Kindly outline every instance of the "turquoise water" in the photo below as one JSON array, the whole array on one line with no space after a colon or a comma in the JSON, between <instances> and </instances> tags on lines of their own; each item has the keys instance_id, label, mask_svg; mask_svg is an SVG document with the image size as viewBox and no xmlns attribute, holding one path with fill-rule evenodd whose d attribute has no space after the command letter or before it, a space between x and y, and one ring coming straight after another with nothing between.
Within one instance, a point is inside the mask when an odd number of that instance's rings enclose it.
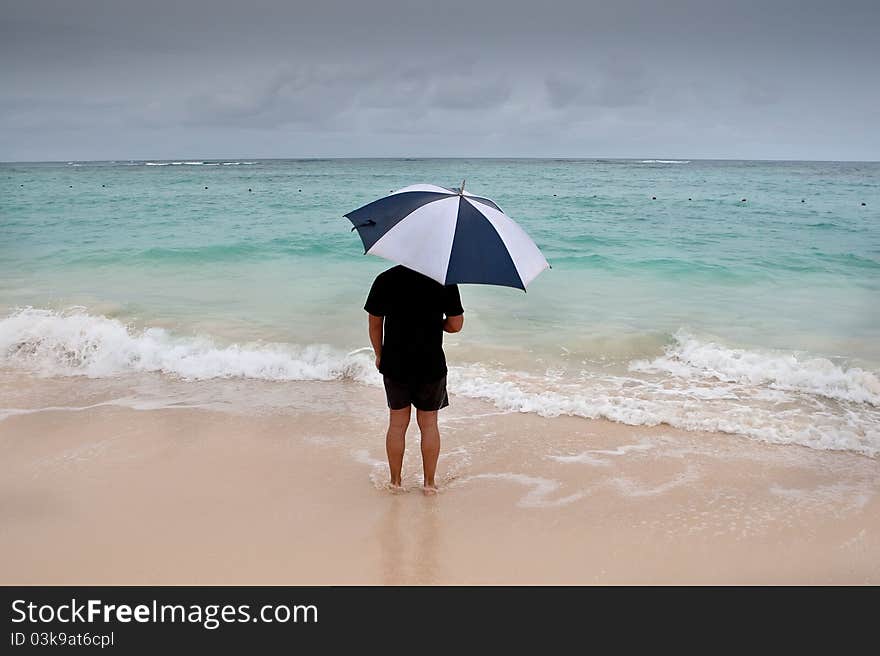
<instances>
[{"instance_id":1,"label":"turquoise water","mask_svg":"<svg viewBox=\"0 0 880 656\"><path fill-rule=\"evenodd\" d=\"M52 375L114 376L131 369L190 379L237 376L283 380L316 378L375 385L366 354L355 351L368 345L362 304L373 276L390 264L364 253L343 214L392 190L420 181L454 187L465 177L470 191L492 198L532 235L552 265L527 291L471 286L461 289L467 317L465 332L447 341L458 393L490 399L504 409L604 417L630 423L667 423L685 428L723 430L762 439L876 454L880 448L880 163L591 160L232 160L197 163L143 162L0 164L0 340L0 366Z\"/></svg>"}]
</instances>

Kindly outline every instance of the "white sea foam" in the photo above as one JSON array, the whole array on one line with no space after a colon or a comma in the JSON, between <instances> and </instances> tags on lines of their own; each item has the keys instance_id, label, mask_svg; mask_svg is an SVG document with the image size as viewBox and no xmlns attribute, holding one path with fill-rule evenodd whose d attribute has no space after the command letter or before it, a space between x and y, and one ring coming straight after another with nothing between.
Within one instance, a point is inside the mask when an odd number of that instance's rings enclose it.
<instances>
[{"instance_id":1,"label":"white sea foam","mask_svg":"<svg viewBox=\"0 0 880 656\"><path fill-rule=\"evenodd\" d=\"M690 160L673 160L651 159L641 160L640 163L650 163L673 164L686 164L690 163Z\"/></svg>"},{"instance_id":2,"label":"white sea foam","mask_svg":"<svg viewBox=\"0 0 880 656\"><path fill-rule=\"evenodd\" d=\"M218 166L253 165L257 162L247 161L236 161L216 162L194 161L181 161L155 162L149 161L151 162L144 162L144 166Z\"/></svg>"},{"instance_id":3,"label":"white sea foam","mask_svg":"<svg viewBox=\"0 0 880 656\"><path fill-rule=\"evenodd\" d=\"M547 458L563 464L569 464L576 463L602 467L610 465L612 461L608 458L598 456L623 456L631 452L638 452L652 450L655 445L648 443L637 443L639 444L623 445L614 449L607 450L599 449L588 450L578 454L572 455L548 455Z\"/></svg>"},{"instance_id":4,"label":"white sea foam","mask_svg":"<svg viewBox=\"0 0 880 656\"><path fill-rule=\"evenodd\" d=\"M154 399L131 397L123 397L102 402L81 406L43 406L31 408L0 408L0 420L13 416L37 414L47 412L82 412L103 407L122 407L137 410L178 409L218 409L208 403L193 403L189 404L171 403Z\"/></svg>"},{"instance_id":5,"label":"white sea foam","mask_svg":"<svg viewBox=\"0 0 880 656\"><path fill-rule=\"evenodd\" d=\"M706 401L703 388L690 381L669 376L660 380L640 380L636 378L589 374L576 384L557 386L476 366L450 369L450 386L457 394L490 401L503 410L536 413L550 418L563 415L607 419L625 424L653 426L663 424L686 430L723 432L743 435L771 443L801 445L819 449L849 450L872 456L880 454L880 410L869 404L852 404L840 409L838 401L824 401L814 396L799 398L789 395L784 403L762 401L761 389L738 384L713 382L722 387L716 399Z\"/></svg>"},{"instance_id":6,"label":"white sea foam","mask_svg":"<svg viewBox=\"0 0 880 656\"><path fill-rule=\"evenodd\" d=\"M804 356L799 354L729 348L712 341L703 341L683 331L675 334L675 341L662 356L652 360L638 360L629 365L632 372L670 375L682 379L705 380L709 379L752 386L766 386L775 390L811 394L837 400L869 404L880 408L880 379L877 374L856 367L846 368L825 358Z\"/></svg>"},{"instance_id":7,"label":"white sea foam","mask_svg":"<svg viewBox=\"0 0 880 656\"><path fill-rule=\"evenodd\" d=\"M497 480L514 483L530 489L516 504L522 507L556 507L568 505L583 498L589 494L588 490L579 491L561 497L555 496L560 490L562 486L559 481L517 473L505 472L501 473L489 473L477 474L459 479L452 484L453 487L465 484L473 480Z\"/></svg>"},{"instance_id":8,"label":"white sea foam","mask_svg":"<svg viewBox=\"0 0 880 656\"><path fill-rule=\"evenodd\" d=\"M680 332L662 356L631 362L629 375L615 375L586 369L578 374L545 376L473 364L449 367L450 388L455 394L489 401L504 412L530 412L550 417L564 415L606 419L633 425L668 425L683 429L735 433L770 442L858 452L872 457L880 453L880 384L877 373L815 357L732 348ZM77 375L100 378L135 372L154 372L188 380L243 378L276 381L323 381L346 380L374 386L381 383L367 348L346 353L326 345L303 346L271 343L223 344L208 336L181 337L160 328L136 329L117 320L75 309L64 312L27 308L0 319L0 365L56 376ZM597 460L613 454L592 454Z\"/></svg>"},{"instance_id":9,"label":"white sea foam","mask_svg":"<svg viewBox=\"0 0 880 656\"><path fill-rule=\"evenodd\" d=\"M145 162L144 165L149 166L198 166L205 165L205 162L201 161L175 161L171 162Z\"/></svg>"},{"instance_id":10,"label":"white sea foam","mask_svg":"<svg viewBox=\"0 0 880 656\"><path fill-rule=\"evenodd\" d=\"M175 337L162 328L132 329L116 319L90 315L80 310L61 312L29 308L19 311L0 321L0 364L18 366L49 375L82 375L90 377L105 377L130 372L157 372L194 380L239 377L267 380L339 380L346 379L368 382L375 374L371 358L363 353L345 355L325 345L294 346L285 344L245 344L219 345L209 337Z\"/></svg>"},{"instance_id":11,"label":"white sea foam","mask_svg":"<svg viewBox=\"0 0 880 656\"><path fill-rule=\"evenodd\" d=\"M647 485L631 478L625 477L614 477L610 482L618 491L625 496L634 497L645 497L662 495L672 490L686 485L699 479L700 476L693 467L687 466L685 471L675 476L666 482L653 486Z\"/></svg>"}]
</instances>

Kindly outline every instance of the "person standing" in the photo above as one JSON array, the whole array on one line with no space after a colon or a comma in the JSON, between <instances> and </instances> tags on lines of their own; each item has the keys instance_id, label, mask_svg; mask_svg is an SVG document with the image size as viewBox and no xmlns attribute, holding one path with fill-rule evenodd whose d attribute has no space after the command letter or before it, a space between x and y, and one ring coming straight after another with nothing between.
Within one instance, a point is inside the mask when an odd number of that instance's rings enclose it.
<instances>
[{"instance_id":1,"label":"person standing","mask_svg":"<svg viewBox=\"0 0 880 656\"><path fill-rule=\"evenodd\" d=\"M389 413L389 423L386 435L386 447L392 488L400 488L406 431L410 423L412 406L416 407L416 417L421 435L421 450L424 470L423 489L426 494L436 494L435 474L440 451L440 437L437 411L449 405L446 386L447 366L442 346L443 332L456 333L463 328L464 314L457 285L444 285L415 271L399 265L380 273L373 283L364 307L369 315L369 335L375 355L377 368L383 376Z\"/></svg>"}]
</instances>

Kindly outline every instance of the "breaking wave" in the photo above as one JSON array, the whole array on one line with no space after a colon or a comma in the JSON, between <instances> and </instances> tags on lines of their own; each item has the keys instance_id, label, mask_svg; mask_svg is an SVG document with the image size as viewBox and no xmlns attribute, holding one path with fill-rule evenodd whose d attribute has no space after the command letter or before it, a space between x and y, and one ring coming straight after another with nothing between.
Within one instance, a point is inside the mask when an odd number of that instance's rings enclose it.
<instances>
[{"instance_id":1,"label":"breaking wave","mask_svg":"<svg viewBox=\"0 0 880 656\"><path fill-rule=\"evenodd\" d=\"M146 166L216 166L251 165L256 164L256 162L248 161L218 161L214 162L204 161L161 161L159 162L149 161L142 164Z\"/></svg>"},{"instance_id":2,"label":"breaking wave","mask_svg":"<svg viewBox=\"0 0 880 656\"><path fill-rule=\"evenodd\" d=\"M675 337L675 343L661 356L652 360L638 360L630 365L630 371L653 374L665 374L679 379L701 381L715 381L815 395L835 400L869 404L880 408L880 380L876 373L853 367L848 368L834 363L829 359L782 352L763 351L729 348L714 342L701 340L681 330Z\"/></svg>"},{"instance_id":3,"label":"breaking wave","mask_svg":"<svg viewBox=\"0 0 880 656\"><path fill-rule=\"evenodd\" d=\"M15 366L47 375L81 375L89 377L103 377L134 372L156 372L193 380L239 377L275 381L340 380L345 379L362 380L374 370L370 358L360 352L347 356L325 345L298 346L287 344L268 344L264 343L220 345L211 337L176 337L161 327L135 330L115 319L91 315L77 308L64 312L29 308L19 311L0 321L0 365Z\"/></svg>"},{"instance_id":4,"label":"breaking wave","mask_svg":"<svg viewBox=\"0 0 880 656\"><path fill-rule=\"evenodd\" d=\"M450 387L454 394L490 401L505 412L531 412L550 417L564 415L606 419L633 425L667 424L680 429L734 433L777 444L796 444L813 448L854 451L872 457L880 454L880 381L878 373L821 358L792 353L738 349L680 332L662 354L650 359L636 359L620 374L586 370L567 375L530 373L475 363L449 367ZM116 319L92 315L80 307L63 312L26 307L0 320L0 365L50 376L110 377L127 373L152 372L190 380L240 378L273 381L348 381L369 385L380 384L367 348L347 353L327 345L298 345L275 343L222 344L209 336L181 337L161 328L136 329Z\"/></svg>"}]
</instances>

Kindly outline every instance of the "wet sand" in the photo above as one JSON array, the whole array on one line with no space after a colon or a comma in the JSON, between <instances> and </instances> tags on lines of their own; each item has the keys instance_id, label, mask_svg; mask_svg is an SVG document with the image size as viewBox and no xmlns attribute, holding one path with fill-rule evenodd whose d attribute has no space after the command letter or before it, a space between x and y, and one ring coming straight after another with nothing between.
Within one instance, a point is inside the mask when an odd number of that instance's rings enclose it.
<instances>
[{"instance_id":1,"label":"wet sand","mask_svg":"<svg viewBox=\"0 0 880 656\"><path fill-rule=\"evenodd\" d=\"M27 412L7 412L0 427L0 584L294 584L553 583L880 583L880 467L875 459L848 453L769 445L732 435L685 432L664 427L632 427L599 420L500 413L492 404L456 397L442 415L443 452L439 470L440 495L427 498L421 494L417 426L410 427L402 493L385 489L382 391L350 383L302 383L265 388L291 401L285 409L249 411L186 406L158 408L117 399L95 405L70 380L40 382Z\"/></svg>"}]
</instances>

